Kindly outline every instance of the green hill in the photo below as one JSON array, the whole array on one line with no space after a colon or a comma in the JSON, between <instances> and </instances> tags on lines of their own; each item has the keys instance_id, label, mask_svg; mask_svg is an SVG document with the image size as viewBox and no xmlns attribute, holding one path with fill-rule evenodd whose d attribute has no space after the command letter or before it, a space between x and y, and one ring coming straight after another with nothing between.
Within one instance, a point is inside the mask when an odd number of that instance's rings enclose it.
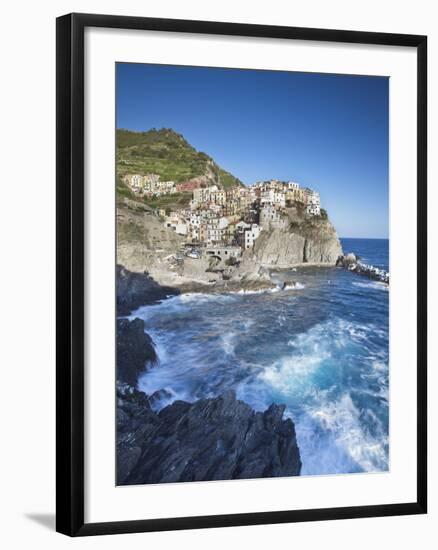
<instances>
[{"instance_id":1,"label":"green hill","mask_svg":"<svg viewBox=\"0 0 438 550\"><path fill-rule=\"evenodd\" d=\"M135 132L123 129L117 129L117 174L119 178L126 174L140 174L144 175L150 173L158 174L163 182L171 180L177 183L186 181L199 176L206 176L208 183L215 184L224 189L243 184L231 174L220 167L205 153L198 151L187 142L184 137L173 130L164 128L159 130L153 129L146 132Z\"/></svg>"}]
</instances>

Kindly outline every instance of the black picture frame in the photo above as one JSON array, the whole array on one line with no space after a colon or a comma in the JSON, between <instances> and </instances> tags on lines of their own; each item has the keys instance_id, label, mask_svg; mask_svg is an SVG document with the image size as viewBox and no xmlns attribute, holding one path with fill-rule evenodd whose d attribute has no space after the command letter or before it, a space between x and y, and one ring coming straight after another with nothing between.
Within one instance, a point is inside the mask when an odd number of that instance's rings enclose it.
<instances>
[{"instance_id":1,"label":"black picture frame","mask_svg":"<svg viewBox=\"0 0 438 550\"><path fill-rule=\"evenodd\" d=\"M57 337L57 399L56 450L57 467L56 530L70 536L78 536L235 526L416 514L424 514L427 510L427 251L427 201L426 178L427 156L427 36L274 26L73 13L57 18L57 100L56 104L57 126ZM395 504L302 510L154 519L98 523L84 523L84 243L84 31L86 27L98 27L285 39L415 47L417 54L417 221L418 226L417 289L418 308L417 319L417 427L417 497L415 502Z\"/></svg>"}]
</instances>

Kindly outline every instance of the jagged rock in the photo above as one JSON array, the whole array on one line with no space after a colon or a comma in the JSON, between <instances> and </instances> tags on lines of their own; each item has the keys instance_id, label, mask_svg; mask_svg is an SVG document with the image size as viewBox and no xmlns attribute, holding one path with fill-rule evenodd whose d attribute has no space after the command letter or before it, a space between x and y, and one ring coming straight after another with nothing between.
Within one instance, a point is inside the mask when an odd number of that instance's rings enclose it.
<instances>
[{"instance_id":1,"label":"jagged rock","mask_svg":"<svg viewBox=\"0 0 438 550\"><path fill-rule=\"evenodd\" d=\"M157 356L153 342L149 335L144 332L144 320L137 318L131 321L127 319L117 319L117 381L135 386L137 382L139 374L145 371L148 365L152 365L157 362Z\"/></svg>"},{"instance_id":2,"label":"jagged rock","mask_svg":"<svg viewBox=\"0 0 438 550\"><path fill-rule=\"evenodd\" d=\"M256 412L244 402L237 400L234 392L230 391L216 398L202 399L193 403L177 401L161 410L159 414L153 413L148 404L135 391L127 394L128 405L124 403L124 397L120 396L120 408L124 414L121 418L121 427L118 433L118 484L140 484L185 481L218 480L300 475L301 463L293 422L289 419L283 419L284 406L272 405L264 412Z\"/></svg>"},{"instance_id":3,"label":"jagged rock","mask_svg":"<svg viewBox=\"0 0 438 550\"><path fill-rule=\"evenodd\" d=\"M362 263L357 255L353 253L349 253L345 256L341 255L338 259L336 265L347 269L351 272L360 275L365 276L370 279L384 283L389 284L390 277L388 272L382 269Z\"/></svg>"},{"instance_id":4,"label":"jagged rock","mask_svg":"<svg viewBox=\"0 0 438 550\"><path fill-rule=\"evenodd\" d=\"M159 405L160 402L171 399L172 395L168 390L164 389L161 389L156 391L151 395L148 398L150 405L154 408Z\"/></svg>"},{"instance_id":5,"label":"jagged rock","mask_svg":"<svg viewBox=\"0 0 438 550\"><path fill-rule=\"evenodd\" d=\"M357 255L351 252L339 258L338 263L339 263L345 267L347 267L351 264L355 264L358 260Z\"/></svg>"},{"instance_id":6,"label":"jagged rock","mask_svg":"<svg viewBox=\"0 0 438 550\"><path fill-rule=\"evenodd\" d=\"M143 437L147 437L154 429L158 423L158 418L152 411L146 394L137 390L132 386L118 382L117 385L117 480L126 479L129 475L133 467L138 463L142 450L140 443Z\"/></svg>"},{"instance_id":7,"label":"jagged rock","mask_svg":"<svg viewBox=\"0 0 438 550\"><path fill-rule=\"evenodd\" d=\"M166 298L171 295L180 294L177 289L159 285L147 272L143 273L132 272L118 264L116 273L117 287L117 311L118 315L124 315L128 314L133 310L143 305L151 304Z\"/></svg>"}]
</instances>

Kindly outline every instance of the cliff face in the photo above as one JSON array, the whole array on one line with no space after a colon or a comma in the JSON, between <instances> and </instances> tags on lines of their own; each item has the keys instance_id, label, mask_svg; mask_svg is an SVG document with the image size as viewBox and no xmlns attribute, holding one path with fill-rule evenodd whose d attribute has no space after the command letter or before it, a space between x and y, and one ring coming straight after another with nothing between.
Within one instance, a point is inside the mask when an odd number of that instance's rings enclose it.
<instances>
[{"instance_id":1,"label":"cliff face","mask_svg":"<svg viewBox=\"0 0 438 550\"><path fill-rule=\"evenodd\" d=\"M329 220L319 217L311 218L303 216L290 215L288 226L284 229L265 229L255 243L254 248L247 255L250 260L267 267L286 268L305 263L335 265L337 260L342 253L342 248L335 229Z\"/></svg>"},{"instance_id":2,"label":"cliff face","mask_svg":"<svg viewBox=\"0 0 438 550\"><path fill-rule=\"evenodd\" d=\"M142 273L155 265L160 265L166 257L177 252L185 240L170 229L166 228L153 210L140 202L124 199L120 199L117 206L117 264L124 266L127 270L138 273Z\"/></svg>"}]
</instances>

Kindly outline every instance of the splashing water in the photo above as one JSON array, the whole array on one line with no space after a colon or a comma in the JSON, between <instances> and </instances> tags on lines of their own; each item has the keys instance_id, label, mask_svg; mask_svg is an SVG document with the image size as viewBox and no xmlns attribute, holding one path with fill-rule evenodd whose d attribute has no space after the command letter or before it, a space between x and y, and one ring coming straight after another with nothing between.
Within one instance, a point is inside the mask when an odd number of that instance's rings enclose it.
<instances>
[{"instance_id":1,"label":"splashing water","mask_svg":"<svg viewBox=\"0 0 438 550\"><path fill-rule=\"evenodd\" d=\"M139 387L148 394L164 387L172 394L171 400L180 399L189 401L218 395L229 389L234 389L239 397L257 410L264 410L273 402L286 404L286 415L294 420L303 465L302 475L386 471L389 464L388 414L389 410L388 327L388 292L383 292L380 285L357 285L358 276L336 268L309 268L280 275L299 284L283 291L269 292L221 294L189 294L177 296L155 305L143 307L133 314L144 319L147 331L155 341L160 362L140 379Z\"/></svg>"}]
</instances>

